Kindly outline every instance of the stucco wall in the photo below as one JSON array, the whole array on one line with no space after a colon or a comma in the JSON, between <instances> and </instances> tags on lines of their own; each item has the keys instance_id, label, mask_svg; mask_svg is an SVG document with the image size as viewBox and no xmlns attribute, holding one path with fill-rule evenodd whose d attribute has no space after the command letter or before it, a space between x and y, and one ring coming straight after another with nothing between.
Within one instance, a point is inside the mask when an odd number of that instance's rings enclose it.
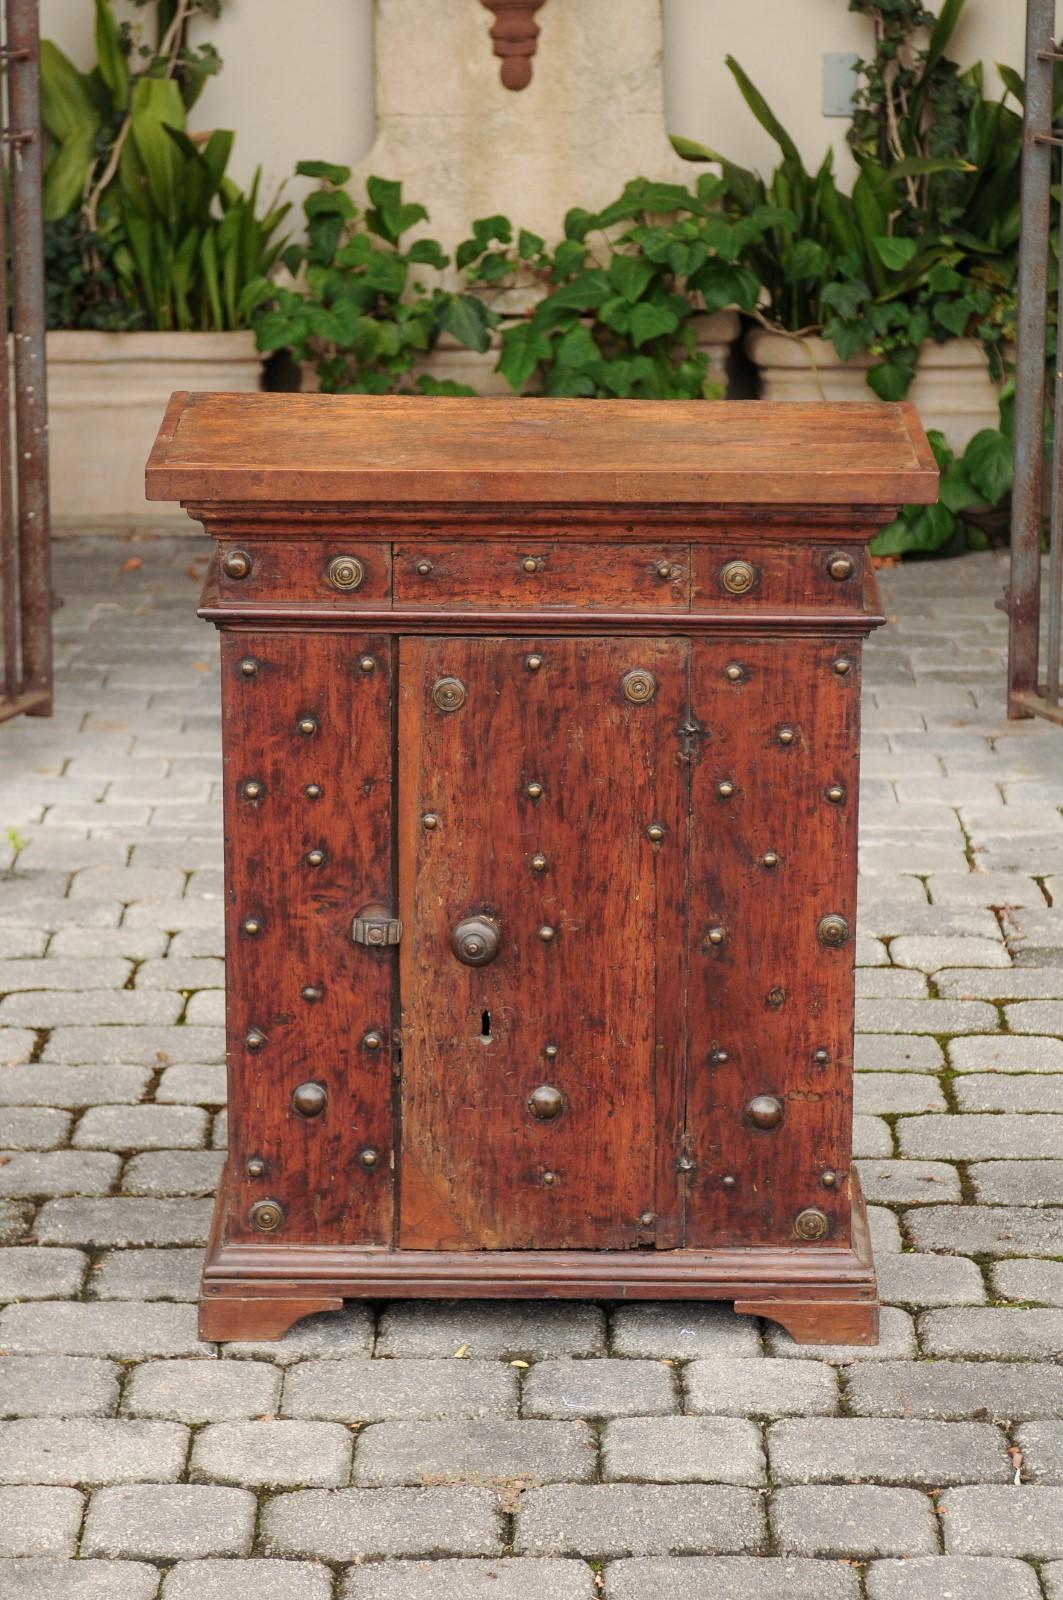
<instances>
[{"instance_id":1,"label":"stucco wall","mask_svg":"<svg viewBox=\"0 0 1063 1600\"><path fill-rule=\"evenodd\" d=\"M225 61L223 74L209 85L193 116L198 127L225 126L238 130L232 172L244 180L258 163L271 183L282 179L301 155L355 163L369 148L373 134L371 0L226 0L223 18L209 30ZM750 115L724 65L725 54L735 55L756 80L811 162L817 160L830 140L843 152L846 122L821 115L822 52L866 49L867 25L848 11L847 0L664 0L666 109L669 129L725 149L743 163L768 167L776 159L773 145ZM1023 0L970 0L952 52L963 62L1001 60L1022 66ZM92 60L92 7L89 0L41 0L42 28L83 66ZM446 73L446 14L451 5L481 9L477 0L440 0L440 73ZM552 7L578 8L582 0L549 0L539 17L548 30ZM483 10L484 50L491 16ZM579 202L578 193L559 197L560 204ZM144 17L126 5L126 14Z\"/></svg>"}]
</instances>

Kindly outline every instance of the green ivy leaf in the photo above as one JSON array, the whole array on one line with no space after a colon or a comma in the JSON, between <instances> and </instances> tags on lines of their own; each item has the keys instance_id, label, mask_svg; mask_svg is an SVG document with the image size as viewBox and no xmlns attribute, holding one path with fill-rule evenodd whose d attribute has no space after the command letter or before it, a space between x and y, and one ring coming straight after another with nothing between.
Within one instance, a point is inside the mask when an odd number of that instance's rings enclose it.
<instances>
[{"instance_id":1,"label":"green ivy leaf","mask_svg":"<svg viewBox=\"0 0 1063 1600\"><path fill-rule=\"evenodd\" d=\"M1012 485L1013 466L1011 442L997 429L985 429L976 434L969 442L962 458L962 464L971 482L989 505L995 506L1009 493Z\"/></svg>"},{"instance_id":2,"label":"green ivy leaf","mask_svg":"<svg viewBox=\"0 0 1063 1600\"><path fill-rule=\"evenodd\" d=\"M523 228L519 230L518 241L518 254L521 260L527 261L541 254L544 248L545 240L540 236Z\"/></svg>"},{"instance_id":3,"label":"green ivy leaf","mask_svg":"<svg viewBox=\"0 0 1063 1600\"><path fill-rule=\"evenodd\" d=\"M564 279L583 268L588 254L586 247L576 240L564 240L558 246L554 254L553 269L555 279Z\"/></svg>"},{"instance_id":4,"label":"green ivy leaf","mask_svg":"<svg viewBox=\"0 0 1063 1600\"><path fill-rule=\"evenodd\" d=\"M933 315L936 320L957 338L963 338L974 309L969 298L965 297L955 300L936 300L933 306Z\"/></svg>"},{"instance_id":5,"label":"green ivy leaf","mask_svg":"<svg viewBox=\"0 0 1063 1600\"><path fill-rule=\"evenodd\" d=\"M544 334L534 329L529 321L523 321L503 331L503 346L498 368L515 393L520 391L536 370L540 362L548 360L554 351L552 341Z\"/></svg>"},{"instance_id":6,"label":"green ivy leaf","mask_svg":"<svg viewBox=\"0 0 1063 1600\"><path fill-rule=\"evenodd\" d=\"M564 232L566 240L581 242L595 221L595 214L588 211L584 208L577 207L569 210L564 219Z\"/></svg>"},{"instance_id":7,"label":"green ivy leaf","mask_svg":"<svg viewBox=\"0 0 1063 1600\"><path fill-rule=\"evenodd\" d=\"M631 318L631 337L635 347L639 348L649 340L675 331L680 323L674 312L665 307L643 302L633 308Z\"/></svg>"},{"instance_id":8,"label":"green ivy leaf","mask_svg":"<svg viewBox=\"0 0 1063 1600\"><path fill-rule=\"evenodd\" d=\"M458 383L452 380L443 380L436 378L429 374L421 374L417 380L417 388L420 393L430 396L471 397L477 393L473 387Z\"/></svg>"},{"instance_id":9,"label":"green ivy leaf","mask_svg":"<svg viewBox=\"0 0 1063 1600\"><path fill-rule=\"evenodd\" d=\"M461 344L482 353L488 350L490 343L490 320L487 308L482 301L475 296L467 294L456 294L448 299L442 317L441 325Z\"/></svg>"},{"instance_id":10,"label":"green ivy leaf","mask_svg":"<svg viewBox=\"0 0 1063 1600\"><path fill-rule=\"evenodd\" d=\"M601 355L590 331L583 322L576 322L564 335L558 343L556 354L556 366L563 369L568 368L582 369L601 360Z\"/></svg>"},{"instance_id":11,"label":"green ivy leaf","mask_svg":"<svg viewBox=\"0 0 1063 1600\"><path fill-rule=\"evenodd\" d=\"M336 186L341 186L349 182L352 176L352 168L317 160L298 161L295 169L296 175L328 182Z\"/></svg>"},{"instance_id":12,"label":"green ivy leaf","mask_svg":"<svg viewBox=\"0 0 1063 1600\"><path fill-rule=\"evenodd\" d=\"M871 368L867 374L867 381L872 390L880 399L888 401L898 401L904 398L914 376L914 372L911 367L889 359Z\"/></svg>"},{"instance_id":13,"label":"green ivy leaf","mask_svg":"<svg viewBox=\"0 0 1063 1600\"><path fill-rule=\"evenodd\" d=\"M653 265L639 256L616 254L611 258L608 273L611 284L630 305L638 301L655 276Z\"/></svg>"},{"instance_id":14,"label":"green ivy leaf","mask_svg":"<svg viewBox=\"0 0 1063 1600\"><path fill-rule=\"evenodd\" d=\"M871 543L870 550L877 555L895 555L913 552L930 552L938 549L949 541L956 529L956 517L946 506L938 505L905 507L900 517L881 531Z\"/></svg>"},{"instance_id":15,"label":"green ivy leaf","mask_svg":"<svg viewBox=\"0 0 1063 1600\"><path fill-rule=\"evenodd\" d=\"M437 241L430 239L421 239L412 244L406 255L406 260L412 264L419 264L430 265L441 270L448 265L449 259Z\"/></svg>"},{"instance_id":16,"label":"green ivy leaf","mask_svg":"<svg viewBox=\"0 0 1063 1600\"><path fill-rule=\"evenodd\" d=\"M880 260L889 270L898 271L909 265L917 253L918 247L916 241L907 238L890 236L875 236L871 242L873 247Z\"/></svg>"},{"instance_id":17,"label":"green ivy leaf","mask_svg":"<svg viewBox=\"0 0 1063 1600\"><path fill-rule=\"evenodd\" d=\"M808 238L797 241L788 257L784 259L786 281L792 282L820 276L827 270L828 262L827 253L817 241Z\"/></svg>"}]
</instances>

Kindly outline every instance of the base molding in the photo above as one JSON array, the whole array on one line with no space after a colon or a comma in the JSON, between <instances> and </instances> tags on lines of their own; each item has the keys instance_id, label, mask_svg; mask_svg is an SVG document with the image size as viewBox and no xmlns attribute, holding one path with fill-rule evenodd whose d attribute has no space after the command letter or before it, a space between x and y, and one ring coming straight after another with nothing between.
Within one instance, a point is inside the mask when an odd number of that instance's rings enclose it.
<instances>
[{"instance_id":1,"label":"base molding","mask_svg":"<svg viewBox=\"0 0 1063 1600\"><path fill-rule=\"evenodd\" d=\"M279 1339L300 1317L340 1307L344 1299L449 1299L732 1300L736 1313L762 1316L782 1325L798 1343L875 1344L879 1309L862 1195L853 1183L853 1246L813 1245L619 1251L441 1251L225 1241L213 1237L203 1277L200 1305L200 1336L205 1340ZM226 1214L224 1189L218 1200L217 1220Z\"/></svg>"}]
</instances>

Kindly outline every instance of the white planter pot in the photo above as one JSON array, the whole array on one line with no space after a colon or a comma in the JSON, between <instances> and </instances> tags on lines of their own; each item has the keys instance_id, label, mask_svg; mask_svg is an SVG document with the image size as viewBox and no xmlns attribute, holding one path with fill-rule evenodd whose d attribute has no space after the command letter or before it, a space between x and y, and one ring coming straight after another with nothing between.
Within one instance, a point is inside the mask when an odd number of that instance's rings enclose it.
<instances>
[{"instance_id":1,"label":"white planter pot","mask_svg":"<svg viewBox=\"0 0 1063 1600\"><path fill-rule=\"evenodd\" d=\"M998 391L991 380L982 348L975 340L959 339L940 344L930 341L921 346L914 380L906 397L916 405L925 428L942 431L954 451L961 452L976 432L999 425ZM756 328L747 335L745 349L760 371L761 398L773 401L865 401L876 398L866 382L866 370L876 362L865 354L843 362L830 343L819 338L795 339Z\"/></svg>"},{"instance_id":2,"label":"white planter pot","mask_svg":"<svg viewBox=\"0 0 1063 1600\"><path fill-rule=\"evenodd\" d=\"M448 380L472 387L479 396L508 396L513 392L500 372L495 371L501 347L501 340L496 330L492 335L490 349L482 353L464 347L446 333L442 334L434 350L416 361L411 371L412 382L424 372L440 380ZM695 317L698 346L708 357L707 377L725 393L727 380L726 365L730 349L740 330L740 318L733 311L713 313ZM316 373L311 365L305 362L302 366L301 388L303 392L315 392L317 388Z\"/></svg>"},{"instance_id":3,"label":"white planter pot","mask_svg":"<svg viewBox=\"0 0 1063 1600\"><path fill-rule=\"evenodd\" d=\"M91 532L91 525L135 518L161 519L144 498L144 465L171 394L177 389L252 392L260 388L261 362L252 332L192 333L58 331L47 334L47 366L52 514L55 518Z\"/></svg>"}]
</instances>

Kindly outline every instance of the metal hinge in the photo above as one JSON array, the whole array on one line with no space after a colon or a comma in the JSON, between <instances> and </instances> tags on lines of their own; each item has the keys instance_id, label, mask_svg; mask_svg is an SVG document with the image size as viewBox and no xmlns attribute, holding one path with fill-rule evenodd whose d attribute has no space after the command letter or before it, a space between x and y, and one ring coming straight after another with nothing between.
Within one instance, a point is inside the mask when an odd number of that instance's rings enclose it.
<instances>
[{"instance_id":1,"label":"metal hinge","mask_svg":"<svg viewBox=\"0 0 1063 1600\"><path fill-rule=\"evenodd\" d=\"M376 948L399 945L403 931L403 925L401 919L379 916L358 916L353 919L352 932L352 939L356 943Z\"/></svg>"}]
</instances>

